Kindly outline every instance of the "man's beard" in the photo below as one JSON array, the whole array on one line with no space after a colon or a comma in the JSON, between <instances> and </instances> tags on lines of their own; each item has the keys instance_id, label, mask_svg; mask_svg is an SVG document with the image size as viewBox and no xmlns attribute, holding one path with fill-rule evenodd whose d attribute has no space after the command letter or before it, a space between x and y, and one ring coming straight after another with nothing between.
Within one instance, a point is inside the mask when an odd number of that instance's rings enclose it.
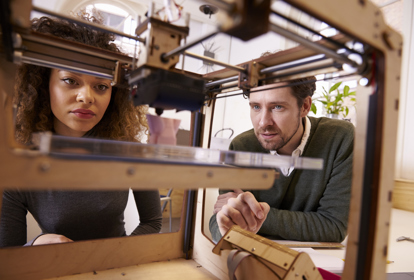
<instances>
[{"instance_id":1,"label":"man's beard","mask_svg":"<svg viewBox=\"0 0 414 280\"><path fill-rule=\"evenodd\" d=\"M278 150L284 147L291 140L298 130L300 125L301 118L298 115L298 121L296 125L296 129L294 131L291 135L283 135L280 130L276 128L275 130L266 128L258 131L255 131L256 136L260 143L263 148L267 150ZM260 134L264 133L264 132L272 134L277 133L278 138L276 139L272 139L268 140L260 138Z\"/></svg>"}]
</instances>

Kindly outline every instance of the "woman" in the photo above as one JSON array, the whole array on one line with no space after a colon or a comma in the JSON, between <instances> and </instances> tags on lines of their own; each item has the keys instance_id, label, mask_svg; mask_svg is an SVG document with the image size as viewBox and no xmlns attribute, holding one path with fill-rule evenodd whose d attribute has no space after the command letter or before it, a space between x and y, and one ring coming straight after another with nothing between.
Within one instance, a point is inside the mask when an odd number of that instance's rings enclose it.
<instances>
[{"instance_id":1,"label":"woman","mask_svg":"<svg viewBox=\"0 0 414 280\"><path fill-rule=\"evenodd\" d=\"M148 131L145 115L146 107L134 107L125 89L113 88L110 80L67 71L31 65L22 65L18 73L15 100L18 109L16 120L16 139L26 145L31 145L32 134L36 132L51 131L59 135L77 137L97 137L107 139L139 142L141 136ZM0 247L44 244L68 242L91 239L125 236L124 212L128 198L129 190L121 191L26 191L15 190L4 192L0 224ZM113 42L113 36L68 22L43 17L32 21L33 30L112 51L120 52ZM133 191L141 222L131 235L160 232L162 218L158 191ZM42 234L26 244L26 211L31 212L42 230ZM87 20L96 22L95 17L83 16Z\"/></svg>"}]
</instances>

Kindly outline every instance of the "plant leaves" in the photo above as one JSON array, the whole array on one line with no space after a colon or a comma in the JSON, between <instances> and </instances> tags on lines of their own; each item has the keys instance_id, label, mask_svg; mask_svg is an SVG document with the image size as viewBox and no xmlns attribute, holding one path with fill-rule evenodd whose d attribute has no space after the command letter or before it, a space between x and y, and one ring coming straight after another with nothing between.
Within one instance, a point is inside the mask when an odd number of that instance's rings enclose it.
<instances>
[{"instance_id":1,"label":"plant leaves","mask_svg":"<svg viewBox=\"0 0 414 280\"><path fill-rule=\"evenodd\" d=\"M311 110L315 115L317 111L317 109L316 105L312 103L311 106Z\"/></svg>"},{"instance_id":2,"label":"plant leaves","mask_svg":"<svg viewBox=\"0 0 414 280\"><path fill-rule=\"evenodd\" d=\"M339 82L335 84L330 88L329 93L330 93L338 88L342 83L343 82Z\"/></svg>"},{"instance_id":3,"label":"plant leaves","mask_svg":"<svg viewBox=\"0 0 414 280\"><path fill-rule=\"evenodd\" d=\"M323 104L324 109L327 114L338 114L342 113L343 117L346 117L349 113L349 107L344 105L345 101L344 99L351 101L353 104L352 106L356 108L356 98L353 96L356 96L356 91L350 92L350 86L345 85L342 92L338 89L343 82L336 82L333 86L329 88L329 92L322 86L323 90L320 94L322 95L312 100L317 101ZM311 110L315 115L317 111L316 105L312 104Z\"/></svg>"},{"instance_id":4,"label":"plant leaves","mask_svg":"<svg viewBox=\"0 0 414 280\"><path fill-rule=\"evenodd\" d=\"M335 98L335 103L337 103L342 100L343 95L341 94L339 92Z\"/></svg>"},{"instance_id":5,"label":"plant leaves","mask_svg":"<svg viewBox=\"0 0 414 280\"><path fill-rule=\"evenodd\" d=\"M349 88L350 90L349 86L346 85L344 88L343 92L344 96L348 96L349 94Z\"/></svg>"}]
</instances>

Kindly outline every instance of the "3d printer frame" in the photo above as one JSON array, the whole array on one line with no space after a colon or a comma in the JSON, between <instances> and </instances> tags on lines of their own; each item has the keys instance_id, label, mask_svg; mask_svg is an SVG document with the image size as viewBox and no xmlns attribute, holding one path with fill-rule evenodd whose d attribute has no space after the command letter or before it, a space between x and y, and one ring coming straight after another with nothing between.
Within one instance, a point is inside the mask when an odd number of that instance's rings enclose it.
<instances>
[{"instance_id":1,"label":"3d printer frame","mask_svg":"<svg viewBox=\"0 0 414 280\"><path fill-rule=\"evenodd\" d=\"M344 42L351 39L369 46L369 57L363 57L364 61L371 60L372 64L360 66L346 56L337 53L338 46L330 42L310 43L265 20L247 32L240 32L250 26L252 21L265 18L260 13L269 12L269 1L263 1L256 14L248 6L250 1L236 1L232 3L216 0L229 15L218 31L249 39L264 33L268 28L282 35L298 40L302 46L236 66L221 64L227 68L204 77L213 83L237 76L237 86L244 90L253 90L268 73L261 70L291 61L296 61L324 53L324 64L316 69L286 73L280 80L315 74L323 68L337 67L337 63L346 63L360 68L360 74L368 76L375 84L376 91L370 97L368 108L365 113L362 107L358 113L366 117L365 124L358 123L354 156L352 196L349 225L349 237L343 279L385 279L385 270L392 189L394 178L394 170L402 40L400 36L386 25L379 9L368 1L362 0L344 1L322 0L291 0L286 2L339 30L345 35ZM0 109L0 132L1 178L0 191L6 187L17 187L35 189L49 188L72 189L76 186L89 189L118 189L137 188L137 182L142 182L146 189L156 189L164 185L178 189L197 189L214 187L239 188L255 186L259 189L271 187L273 180L273 170L265 169L233 168L155 163L86 160L70 161L28 151L18 145L13 138L11 98L16 65L10 61L10 54L15 55L12 42L4 40L0 68L0 82L2 98ZM184 231L182 223L179 233L164 234L77 242L69 244L4 249L0 249L0 278L5 279L39 279L114 268L184 257L183 248ZM132 59L73 45L68 48L58 40L28 33L30 12L33 8L29 0L16 0L10 2L8 18L2 16L2 40L8 35L5 26L13 23L13 30L23 41L49 45L63 56L68 52L77 53L70 62L52 61L47 56L31 57L23 53L21 57L23 62L40 63L48 62L50 66L61 67L70 65L72 70L109 77L118 83L123 77L125 65L132 64ZM218 277L226 277L225 254L218 256L211 253L214 244L203 235L201 223L203 216L201 207L196 207L196 212L192 258ZM208 149L216 94L211 94L203 109L203 119L200 146ZM186 46L169 46L172 50L160 56L164 60L185 52ZM86 56L101 67L89 67L81 64ZM162 65L170 71L172 64L155 63L152 67ZM203 203L203 191L197 193L197 201ZM70 176L67 169L81 176ZM184 211L193 211L183 206ZM164 172L164 177L156 175ZM44 48L38 45L37 50ZM242 21L235 20L238 16Z\"/></svg>"}]
</instances>

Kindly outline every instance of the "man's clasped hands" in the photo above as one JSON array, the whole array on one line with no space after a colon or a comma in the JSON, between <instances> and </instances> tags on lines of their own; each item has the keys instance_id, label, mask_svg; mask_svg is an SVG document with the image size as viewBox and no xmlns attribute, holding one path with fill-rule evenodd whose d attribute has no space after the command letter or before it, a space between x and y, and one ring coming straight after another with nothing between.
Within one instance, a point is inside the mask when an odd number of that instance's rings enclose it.
<instances>
[{"instance_id":1,"label":"man's clasped hands","mask_svg":"<svg viewBox=\"0 0 414 280\"><path fill-rule=\"evenodd\" d=\"M218 215L216 217L220 232L223 236L232 225L237 225L244 229L254 233L257 233L263 224L270 210L270 206L264 202L258 202L251 192L245 192L240 189L236 189L236 190L219 195L214 206L214 213Z\"/></svg>"}]
</instances>

